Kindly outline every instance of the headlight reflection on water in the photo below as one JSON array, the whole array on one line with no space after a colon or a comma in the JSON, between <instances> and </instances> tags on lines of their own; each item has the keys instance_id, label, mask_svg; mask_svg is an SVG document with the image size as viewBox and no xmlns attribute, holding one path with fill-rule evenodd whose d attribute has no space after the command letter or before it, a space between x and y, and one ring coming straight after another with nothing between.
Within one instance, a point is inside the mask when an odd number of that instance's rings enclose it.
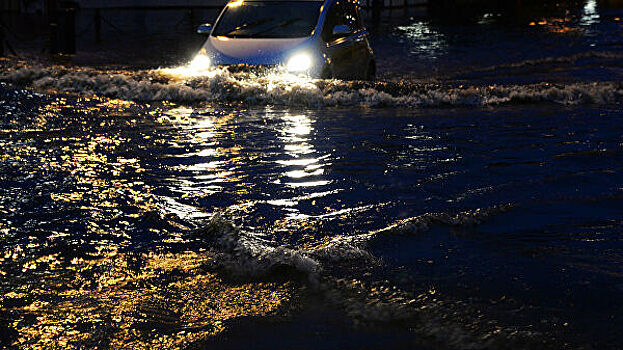
<instances>
[{"instance_id":1,"label":"headlight reflection on water","mask_svg":"<svg viewBox=\"0 0 623 350\"><path fill-rule=\"evenodd\" d=\"M299 115L285 114L283 117L284 127L281 131L280 140L284 142L284 153L288 156L284 159L277 160L276 162L288 170L283 174L290 179L285 183L291 187L312 187L328 185L331 182L323 178L324 172L324 161L322 161L330 155L319 156L312 143L313 121L306 115Z\"/></svg>"},{"instance_id":2,"label":"headlight reflection on water","mask_svg":"<svg viewBox=\"0 0 623 350\"><path fill-rule=\"evenodd\" d=\"M600 19L599 13L597 9L597 0L587 0L585 4L580 22L580 26L588 26L593 25L599 23Z\"/></svg>"}]
</instances>

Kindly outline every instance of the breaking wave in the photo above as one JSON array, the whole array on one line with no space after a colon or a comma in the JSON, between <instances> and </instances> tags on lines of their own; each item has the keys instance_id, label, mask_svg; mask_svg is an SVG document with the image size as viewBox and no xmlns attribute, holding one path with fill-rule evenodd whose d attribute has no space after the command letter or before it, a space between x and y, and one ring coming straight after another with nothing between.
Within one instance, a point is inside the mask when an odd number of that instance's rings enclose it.
<instances>
[{"instance_id":1,"label":"breaking wave","mask_svg":"<svg viewBox=\"0 0 623 350\"><path fill-rule=\"evenodd\" d=\"M462 86L448 86L430 83L404 82L350 82L335 80L318 80L299 77L272 71L257 72L227 68L215 68L201 72L193 72L184 67L169 69L130 71L126 70L103 70L92 68L61 66L50 66L5 60L0 62L2 69L0 81L41 91L72 93L83 95L97 95L112 98L142 102L167 101L187 103L200 102L238 102L261 105L270 104L294 106L368 106L373 107L392 106L415 107L458 106L480 106L531 103L582 104L608 104L619 103L623 96L623 82L585 82L565 84L546 83L522 85Z\"/></svg>"},{"instance_id":2,"label":"breaking wave","mask_svg":"<svg viewBox=\"0 0 623 350\"><path fill-rule=\"evenodd\" d=\"M437 224L449 226L471 226L480 224L489 217L498 214L503 213L517 206L513 204L504 204L482 209L477 209L470 211L461 212L457 214L441 213L427 213L419 216L398 221L380 230L374 231L375 234L393 234L402 235L422 233L428 231L432 225Z\"/></svg>"},{"instance_id":3,"label":"breaking wave","mask_svg":"<svg viewBox=\"0 0 623 350\"><path fill-rule=\"evenodd\" d=\"M543 342L543 334L510 326L504 326L491 319L484 319L480 312L467 304L442 295L433 289L424 289L419 293L406 292L394 286L388 281L365 281L352 275L348 278L338 277L328 272L325 267L347 260L350 267L355 259L380 264L366 249L366 244L377 236L388 234L409 234L427 231L432 225L469 226L479 224L488 217L511 209L513 205L501 205L489 208L467 211L453 214L441 213L431 213L400 221L383 229L352 237L339 237L322 248L307 249L284 247L272 247L252 234L245 232L219 216L212 217L204 227L194 232L196 236L210 243L215 250L215 268L237 277L248 278L258 278L273 276L291 278L297 276L329 303L344 311L355 324L372 324L385 323L398 324L416 333L420 344L436 348L455 349L484 349L488 348L507 349L555 348Z\"/></svg>"},{"instance_id":4,"label":"breaking wave","mask_svg":"<svg viewBox=\"0 0 623 350\"><path fill-rule=\"evenodd\" d=\"M284 246L272 246L252 234L244 232L225 219L215 216L200 229L195 231L195 235L213 244L219 257L218 264L219 270L224 270L235 276L260 276L269 275L276 271L282 273L284 269L307 276L313 283L322 271L322 263L361 259L370 259L371 255L358 245L347 240L335 240L320 248L310 249L293 248Z\"/></svg>"},{"instance_id":5,"label":"breaking wave","mask_svg":"<svg viewBox=\"0 0 623 350\"><path fill-rule=\"evenodd\" d=\"M313 276L322 273L323 265L331 264L342 261L366 260L370 261L375 259L366 249L366 245L376 237L384 235L402 235L428 232L433 225L450 226L473 226L481 223L489 217L512 209L516 205L506 204L487 208L464 211L455 214L445 213L427 213L411 218L400 220L384 228L367 233L350 236L338 236L327 242L320 247L306 249L282 246L271 246L261 238L237 228L230 222L217 215L211 218L199 229L194 232L196 236L207 241L218 249L215 251L221 255L219 260L222 268L238 275L262 275L269 274L276 268L286 266L306 275Z\"/></svg>"}]
</instances>

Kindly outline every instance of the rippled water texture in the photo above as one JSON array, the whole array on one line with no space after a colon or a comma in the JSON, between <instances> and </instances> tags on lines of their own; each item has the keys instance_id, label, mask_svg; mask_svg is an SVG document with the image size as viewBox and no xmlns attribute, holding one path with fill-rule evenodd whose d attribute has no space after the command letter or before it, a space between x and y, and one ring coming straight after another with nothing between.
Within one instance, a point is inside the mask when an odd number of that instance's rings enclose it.
<instances>
[{"instance_id":1,"label":"rippled water texture","mask_svg":"<svg viewBox=\"0 0 623 350\"><path fill-rule=\"evenodd\" d=\"M225 69L192 70L187 66L155 68L60 64L14 57L0 62L0 347L32 349L277 348L318 349L405 348L416 349L621 349L623 273L623 127L621 71L621 11L587 2L562 22L552 15L534 15L521 24L502 26L496 14L483 15L478 24L439 24L433 19L383 18L376 29L374 43L382 77L377 83L312 80L269 71L254 72Z\"/></svg>"}]
</instances>

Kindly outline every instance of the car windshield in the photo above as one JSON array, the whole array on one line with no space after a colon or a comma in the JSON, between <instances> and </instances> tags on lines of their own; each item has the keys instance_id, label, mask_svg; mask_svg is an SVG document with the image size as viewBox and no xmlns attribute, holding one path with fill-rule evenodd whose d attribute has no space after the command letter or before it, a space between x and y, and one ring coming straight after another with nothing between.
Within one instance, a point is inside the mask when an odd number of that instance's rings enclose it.
<instances>
[{"instance_id":1,"label":"car windshield","mask_svg":"<svg viewBox=\"0 0 623 350\"><path fill-rule=\"evenodd\" d=\"M216 26L212 35L234 38L289 38L306 37L311 35L316 25L320 13L321 1L249 1L236 6L228 5Z\"/></svg>"}]
</instances>

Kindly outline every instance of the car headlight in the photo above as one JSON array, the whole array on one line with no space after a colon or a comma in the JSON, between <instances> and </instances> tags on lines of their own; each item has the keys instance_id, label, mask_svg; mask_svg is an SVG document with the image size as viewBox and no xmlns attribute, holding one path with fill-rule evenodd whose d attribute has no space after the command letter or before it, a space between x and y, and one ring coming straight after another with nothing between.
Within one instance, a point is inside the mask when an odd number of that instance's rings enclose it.
<instances>
[{"instance_id":1,"label":"car headlight","mask_svg":"<svg viewBox=\"0 0 623 350\"><path fill-rule=\"evenodd\" d=\"M287 63L286 68L289 72L301 72L306 71L311 68L312 64L312 57L308 54L303 53L299 54L296 54L289 59Z\"/></svg>"},{"instance_id":2,"label":"car headlight","mask_svg":"<svg viewBox=\"0 0 623 350\"><path fill-rule=\"evenodd\" d=\"M211 66L211 61L209 57L205 55L201 54L199 54L195 56L195 58L189 63L189 68L197 70L200 70L208 68Z\"/></svg>"}]
</instances>

